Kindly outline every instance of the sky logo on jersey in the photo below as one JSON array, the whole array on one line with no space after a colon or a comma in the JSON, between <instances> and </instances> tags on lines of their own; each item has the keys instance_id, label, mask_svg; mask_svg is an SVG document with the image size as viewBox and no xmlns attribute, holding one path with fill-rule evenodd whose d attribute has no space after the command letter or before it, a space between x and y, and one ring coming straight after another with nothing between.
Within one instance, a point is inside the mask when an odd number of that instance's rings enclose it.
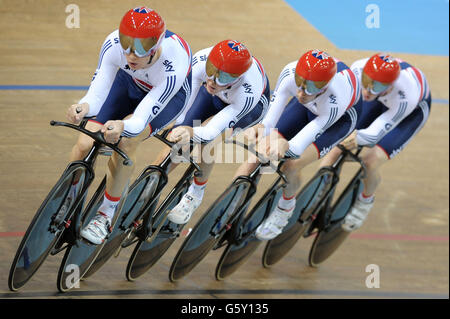
<instances>
[{"instance_id":1,"label":"sky logo on jersey","mask_svg":"<svg viewBox=\"0 0 450 319\"><path fill-rule=\"evenodd\" d=\"M242 43L234 41L234 40L228 42L228 46L233 50L237 52L240 52L241 50L245 50L246 48Z\"/></svg>"},{"instance_id":2,"label":"sky logo on jersey","mask_svg":"<svg viewBox=\"0 0 450 319\"><path fill-rule=\"evenodd\" d=\"M326 52L318 50L313 50L311 54L318 59L322 60L324 59L328 59L330 57Z\"/></svg>"},{"instance_id":3,"label":"sky logo on jersey","mask_svg":"<svg viewBox=\"0 0 450 319\"><path fill-rule=\"evenodd\" d=\"M165 60L163 63L163 64L166 68L166 72L169 72L174 71L172 64L172 61Z\"/></svg>"},{"instance_id":4,"label":"sky logo on jersey","mask_svg":"<svg viewBox=\"0 0 450 319\"><path fill-rule=\"evenodd\" d=\"M250 84L246 83L243 84L243 85L245 93L252 94L252 86Z\"/></svg>"},{"instance_id":5,"label":"sky logo on jersey","mask_svg":"<svg viewBox=\"0 0 450 319\"><path fill-rule=\"evenodd\" d=\"M143 13L148 13L153 11L153 10L147 7L143 7L145 6L141 7L137 7L133 9L134 12Z\"/></svg>"}]
</instances>

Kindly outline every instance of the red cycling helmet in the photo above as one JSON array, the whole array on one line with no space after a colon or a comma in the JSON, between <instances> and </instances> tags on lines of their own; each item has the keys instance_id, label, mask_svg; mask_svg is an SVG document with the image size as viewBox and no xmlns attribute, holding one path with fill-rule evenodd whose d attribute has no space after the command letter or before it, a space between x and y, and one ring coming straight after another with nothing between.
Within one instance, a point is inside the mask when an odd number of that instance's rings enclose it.
<instances>
[{"instance_id":1,"label":"red cycling helmet","mask_svg":"<svg viewBox=\"0 0 450 319\"><path fill-rule=\"evenodd\" d=\"M297 64L295 72L301 77L306 80L315 81L330 81L336 73L337 67L334 59L325 52L320 50L310 50L301 56Z\"/></svg>"},{"instance_id":2,"label":"red cycling helmet","mask_svg":"<svg viewBox=\"0 0 450 319\"><path fill-rule=\"evenodd\" d=\"M398 77L400 73L400 66L398 62L390 55L381 53L378 53L369 58L362 71L371 79L385 84L390 84L394 82Z\"/></svg>"},{"instance_id":3,"label":"red cycling helmet","mask_svg":"<svg viewBox=\"0 0 450 319\"><path fill-rule=\"evenodd\" d=\"M296 66L295 73L295 79L297 87L302 90L308 95L315 95L325 91L329 82L337 72L337 68L335 60L333 58L323 51L317 50L310 50L301 56Z\"/></svg>"},{"instance_id":4,"label":"red cycling helmet","mask_svg":"<svg viewBox=\"0 0 450 319\"><path fill-rule=\"evenodd\" d=\"M139 7L128 11L124 16L121 21L119 29L119 36L122 47L128 55L132 50L139 57L153 55L159 47L165 35L165 24L161 16L155 11L146 7Z\"/></svg>"},{"instance_id":5,"label":"red cycling helmet","mask_svg":"<svg viewBox=\"0 0 450 319\"><path fill-rule=\"evenodd\" d=\"M232 74L237 75L241 75L247 71L250 67L252 63L252 57L248 49L240 42L233 40L224 40L215 45L209 54L208 59L215 67L221 71Z\"/></svg>"}]
</instances>

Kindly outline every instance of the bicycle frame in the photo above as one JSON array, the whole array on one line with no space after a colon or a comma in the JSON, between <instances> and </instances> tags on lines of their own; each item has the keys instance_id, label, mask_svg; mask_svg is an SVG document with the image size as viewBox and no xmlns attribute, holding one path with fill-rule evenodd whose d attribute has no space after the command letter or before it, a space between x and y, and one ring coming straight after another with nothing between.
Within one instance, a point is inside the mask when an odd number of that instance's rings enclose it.
<instances>
[{"instance_id":1,"label":"bicycle frame","mask_svg":"<svg viewBox=\"0 0 450 319\"><path fill-rule=\"evenodd\" d=\"M340 180L340 175L343 166L349 157L353 162L358 162L361 166L357 173L356 173L347 187L350 187L356 179L364 178L365 172L366 170L365 165L358 156L362 150L362 147L358 147L357 151L354 153L339 144L337 146L342 152L334 163L330 166L321 168L321 170L327 170L331 172L333 177L330 187L326 194L323 198L322 201L311 210L307 212L301 212L298 221L303 224L307 224L310 217L313 220L309 229L305 231L304 237L312 236L312 230L317 227L317 228L322 229L328 225L330 217L328 212L332 211L330 206L337 186Z\"/></svg>"},{"instance_id":2,"label":"bicycle frame","mask_svg":"<svg viewBox=\"0 0 450 319\"><path fill-rule=\"evenodd\" d=\"M163 218L164 221L170 212L167 209L175 193L176 195L182 186L183 187L184 183L188 180L195 174L200 172L200 169L191 156L189 158L190 165L183 175L162 203L155 212L157 201L163 188L166 186L168 179L168 172L172 161L171 159L173 150L172 150L166 157L161 164L157 166L153 165L148 166L144 171L144 173L149 170L158 170L163 178L163 181L160 180L152 200L147 203L141 210L139 214L139 218L143 217L143 221L142 225L144 225L136 234L138 240L151 242L159 233L164 223L162 220L155 229L153 227L158 219ZM158 135L154 136L170 147L173 148L176 143L169 142L165 137L169 134L167 130L162 136ZM190 150L192 151L194 145L191 141ZM173 235L177 236L180 234L175 234Z\"/></svg>"},{"instance_id":3,"label":"bicycle frame","mask_svg":"<svg viewBox=\"0 0 450 319\"><path fill-rule=\"evenodd\" d=\"M253 231L248 232L245 236L240 236L243 234L240 230L245 217L244 213L250 204L250 202L257 190L257 185L261 177L260 171L262 167L269 166L279 175L278 177L269 189L261 198L265 198L266 196L270 196L268 207L270 207L274 200L274 196L280 188L284 188L287 183L287 179L281 171L281 168L287 158L281 159L279 165L275 167L269 160L265 158L254 149L254 147L241 143L235 140L226 140L226 143L232 143L238 145L255 154L260 161L255 169L247 176L238 176L233 182L233 184L238 182L240 180L247 180L250 184L250 188L247 192L245 198L239 208L235 210L226 227L220 229L217 233L213 231L209 232L212 236L221 237L214 249L217 249L225 245L225 240L232 244L239 245L248 239L262 222L270 214L270 210L267 209L262 220L254 227ZM232 227L234 227L236 231L230 232L228 236L222 236ZM217 224L222 217L222 216L217 219L217 223L211 229L215 229Z\"/></svg>"},{"instance_id":4,"label":"bicycle frame","mask_svg":"<svg viewBox=\"0 0 450 319\"><path fill-rule=\"evenodd\" d=\"M125 153L118 148L119 143L113 144L106 142L101 132L100 131L92 132L84 129L88 120L86 117L79 125L75 125L68 123L55 121L51 121L49 125L56 126L62 126L71 128L87 135L94 139L94 142L91 148L85 157L81 160L71 162L63 173L64 174L73 166L81 165L86 169L87 175L86 181L80 191L79 195L73 205L72 213L67 216L67 220L65 222L66 229L70 228L71 222L69 222L70 218L72 217L74 212L76 212L73 233L66 232L64 239L67 243L72 243L81 238L79 234L82 226L82 218L81 209L78 210L79 206L85 199L88 189L95 178L94 164L104 144L109 147L124 158L123 165L132 165L132 162ZM54 255L65 249L67 245L53 250L51 254Z\"/></svg>"}]
</instances>

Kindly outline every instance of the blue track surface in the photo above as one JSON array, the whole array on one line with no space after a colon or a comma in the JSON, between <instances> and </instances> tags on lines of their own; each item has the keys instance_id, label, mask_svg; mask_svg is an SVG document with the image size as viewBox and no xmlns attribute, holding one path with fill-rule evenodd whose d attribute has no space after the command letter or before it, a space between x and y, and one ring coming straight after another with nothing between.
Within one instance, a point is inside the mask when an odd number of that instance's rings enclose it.
<instances>
[{"instance_id":1,"label":"blue track surface","mask_svg":"<svg viewBox=\"0 0 450 319\"><path fill-rule=\"evenodd\" d=\"M449 56L449 0L343 0L339 1L333 0L311 1L285 0L288 4L327 38L339 48L346 49L397 52ZM376 17L376 9L369 5L376 5L378 9L378 27L373 27Z\"/></svg>"}]
</instances>

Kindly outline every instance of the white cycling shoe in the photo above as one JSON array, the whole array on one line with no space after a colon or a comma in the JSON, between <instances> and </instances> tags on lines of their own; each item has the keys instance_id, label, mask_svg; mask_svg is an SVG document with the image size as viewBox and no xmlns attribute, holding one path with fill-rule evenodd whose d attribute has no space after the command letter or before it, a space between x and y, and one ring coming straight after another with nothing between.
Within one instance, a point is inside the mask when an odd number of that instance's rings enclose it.
<instances>
[{"instance_id":1,"label":"white cycling shoe","mask_svg":"<svg viewBox=\"0 0 450 319\"><path fill-rule=\"evenodd\" d=\"M181 200L172 210L167 216L168 220L176 224L185 224L188 222L195 211L201 204L201 200L190 194L186 193Z\"/></svg>"},{"instance_id":2,"label":"white cycling shoe","mask_svg":"<svg viewBox=\"0 0 450 319\"><path fill-rule=\"evenodd\" d=\"M345 216L344 222L341 226L344 231L350 232L355 230L361 227L368 215L370 211L373 206L374 202L368 203L363 202L357 198L351 209L349 213Z\"/></svg>"},{"instance_id":3,"label":"white cycling shoe","mask_svg":"<svg viewBox=\"0 0 450 319\"><path fill-rule=\"evenodd\" d=\"M88 241L93 244L98 245L103 243L108 235L111 231L110 223L108 218L105 214L98 212L92 219L89 223L80 233L81 236Z\"/></svg>"},{"instance_id":4,"label":"white cycling shoe","mask_svg":"<svg viewBox=\"0 0 450 319\"><path fill-rule=\"evenodd\" d=\"M282 230L288 223L289 219L292 215L294 209L292 209L288 212L282 210L277 206L266 219L257 229L255 233L256 237L260 240L270 240L281 234Z\"/></svg>"}]
</instances>

